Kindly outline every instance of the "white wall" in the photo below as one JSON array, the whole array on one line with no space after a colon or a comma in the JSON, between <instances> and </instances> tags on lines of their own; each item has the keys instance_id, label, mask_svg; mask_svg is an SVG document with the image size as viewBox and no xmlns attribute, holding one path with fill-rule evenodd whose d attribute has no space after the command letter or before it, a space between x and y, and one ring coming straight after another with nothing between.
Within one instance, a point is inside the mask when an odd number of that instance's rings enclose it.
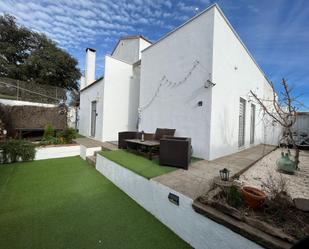
<instances>
[{"instance_id":1,"label":"white wall","mask_svg":"<svg viewBox=\"0 0 309 249\"><path fill-rule=\"evenodd\" d=\"M279 141L282 136L282 127L277 123L269 116L261 110L260 113L261 118L264 116L263 120L261 121L263 125L263 138L262 143L274 145L278 145ZM264 91L262 99L266 100L264 102L266 106L270 106L270 108L273 107L269 105L273 99L273 92L271 86L268 84L264 84Z\"/></svg>"},{"instance_id":2,"label":"white wall","mask_svg":"<svg viewBox=\"0 0 309 249\"><path fill-rule=\"evenodd\" d=\"M112 54L112 57L129 63L132 64L136 62L140 59L141 59L141 51L151 45L152 44L140 37L136 37L136 38L121 39L117 45L117 46Z\"/></svg>"},{"instance_id":3,"label":"white wall","mask_svg":"<svg viewBox=\"0 0 309 249\"><path fill-rule=\"evenodd\" d=\"M118 132L132 130L136 130L137 120L137 113L139 97L139 85L138 68L134 69L137 74L133 74L133 66L127 63L109 56L105 56L105 82L104 86L103 125L103 141L113 141L118 140Z\"/></svg>"},{"instance_id":4,"label":"white wall","mask_svg":"<svg viewBox=\"0 0 309 249\"><path fill-rule=\"evenodd\" d=\"M25 101L16 100L2 99L0 97L0 104L2 104L12 106L32 106L49 107L55 107L58 105L53 104L49 104L33 102Z\"/></svg>"},{"instance_id":5,"label":"white wall","mask_svg":"<svg viewBox=\"0 0 309 249\"><path fill-rule=\"evenodd\" d=\"M87 157L92 156L97 152L102 150L102 147L98 146L100 147L94 147L88 148L82 145L80 145L80 157L84 160L86 160Z\"/></svg>"},{"instance_id":6,"label":"white wall","mask_svg":"<svg viewBox=\"0 0 309 249\"><path fill-rule=\"evenodd\" d=\"M79 133L85 136L90 137L91 127L91 102L93 101L97 101L97 107L96 128L95 139L100 140L102 140L103 120L103 93L104 79L101 80L90 87L87 88L80 92L80 105L79 128Z\"/></svg>"},{"instance_id":7,"label":"white wall","mask_svg":"<svg viewBox=\"0 0 309 249\"><path fill-rule=\"evenodd\" d=\"M194 155L203 158L208 158L209 150L209 143L211 99L211 90L204 88L204 82L209 79L212 68L212 46L213 18L214 12L212 8L209 11L199 16L142 52L141 77L140 97L141 119L139 129L148 132L154 132L156 128L176 128L176 136L182 136L191 137ZM168 84L164 84L155 98L154 97L163 76L165 76L171 81L177 82L183 80L190 70L197 59L201 63L191 75L186 82L178 86L173 86ZM203 105L199 108L198 101L203 101ZM151 101L153 99L151 104L143 110Z\"/></svg>"},{"instance_id":8,"label":"white wall","mask_svg":"<svg viewBox=\"0 0 309 249\"><path fill-rule=\"evenodd\" d=\"M309 113L304 113L300 112L297 116L297 118L295 124L293 126L293 130L297 132L304 132L308 134L309 136Z\"/></svg>"},{"instance_id":9,"label":"white wall","mask_svg":"<svg viewBox=\"0 0 309 249\"><path fill-rule=\"evenodd\" d=\"M147 41L142 38L139 38L139 59L141 59L142 53L142 51L151 45L151 43Z\"/></svg>"},{"instance_id":10,"label":"white wall","mask_svg":"<svg viewBox=\"0 0 309 249\"><path fill-rule=\"evenodd\" d=\"M228 24L217 8L215 8L214 35L213 66L213 82L217 84L212 90L211 132L210 145L210 154L209 159L214 159L221 156L236 152L240 149L244 149L250 146L250 113L252 101L249 101L250 90L254 91L260 96L265 96L270 90L266 79ZM243 148L238 147L239 108L239 107L240 96L246 100L246 112L245 145ZM264 134L264 124L261 120L262 114L259 104L255 103L256 107L255 136L255 144L265 143Z\"/></svg>"},{"instance_id":11,"label":"white wall","mask_svg":"<svg viewBox=\"0 0 309 249\"><path fill-rule=\"evenodd\" d=\"M100 155L97 155L96 169L139 204L172 230L180 237L197 249L205 248L210 249L237 249L241 248L262 249L260 246L245 238L225 227L195 212L192 207L193 200L153 180L148 180L121 166L107 159ZM168 199L168 193L173 193L179 196L179 206L172 204Z\"/></svg>"},{"instance_id":12,"label":"white wall","mask_svg":"<svg viewBox=\"0 0 309 249\"><path fill-rule=\"evenodd\" d=\"M124 61L131 64L139 60L139 38L135 38L133 39L124 39L120 40L117 46L112 55L115 59L123 60Z\"/></svg>"},{"instance_id":13,"label":"white wall","mask_svg":"<svg viewBox=\"0 0 309 249\"><path fill-rule=\"evenodd\" d=\"M36 148L36 151L35 160L39 160L55 158L59 158L75 156L80 155L80 146L78 145L73 145L67 146L63 145L65 146L52 146L40 147Z\"/></svg>"}]
</instances>

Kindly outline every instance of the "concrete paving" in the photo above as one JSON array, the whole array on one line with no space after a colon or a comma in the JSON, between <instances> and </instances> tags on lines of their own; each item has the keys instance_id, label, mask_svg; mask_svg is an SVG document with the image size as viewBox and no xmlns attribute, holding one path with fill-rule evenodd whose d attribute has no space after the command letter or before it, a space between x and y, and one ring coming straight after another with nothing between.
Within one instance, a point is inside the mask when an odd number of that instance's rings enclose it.
<instances>
[{"instance_id":1,"label":"concrete paving","mask_svg":"<svg viewBox=\"0 0 309 249\"><path fill-rule=\"evenodd\" d=\"M228 156L222 157L212 161L202 160L191 164L188 170L184 170L180 169L164 175L152 179L171 188L185 195L194 200L195 199L209 190L212 184L214 177L219 176L219 170L226 168L231 171L230 176L233 176L237 174L241 174L243 172L257 161L272 151L276 148L275 146L265 145L257 145L257 146L247 149L241 151Z\"/></svg>"},{"instance_id":2,"label":"concrete paving","mask_svg":"<svg viewBox=\"0 0 309 249\"><path fill-rule=\"evenodd\" d=\"M102 147L102 149L111 150L118 150L118 149L117 145L111 142L103 142L89 138L85 137L81 138L74 139L75 142L88 148Z\"/></svg>"}]
</instances>

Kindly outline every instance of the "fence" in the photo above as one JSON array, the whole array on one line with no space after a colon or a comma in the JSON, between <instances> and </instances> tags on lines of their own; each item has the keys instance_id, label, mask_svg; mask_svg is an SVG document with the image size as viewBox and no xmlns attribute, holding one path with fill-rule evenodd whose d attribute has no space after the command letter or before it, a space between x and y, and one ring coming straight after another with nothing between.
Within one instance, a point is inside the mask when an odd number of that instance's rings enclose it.
<instances>
[{"instance_id":1,"label":"fence","mask_svg":"<svg viewBox=\"0 0 309 249\"><path fill-rule=\"evenodd\" d=\"M56 104L60 102L61 100L66 101L66 90L62 88L48 85L40 84L33 82L28 82L16 80L13 79L0 77L0 98L27 101L43 103Z\"/></svg>"}]
</instances>

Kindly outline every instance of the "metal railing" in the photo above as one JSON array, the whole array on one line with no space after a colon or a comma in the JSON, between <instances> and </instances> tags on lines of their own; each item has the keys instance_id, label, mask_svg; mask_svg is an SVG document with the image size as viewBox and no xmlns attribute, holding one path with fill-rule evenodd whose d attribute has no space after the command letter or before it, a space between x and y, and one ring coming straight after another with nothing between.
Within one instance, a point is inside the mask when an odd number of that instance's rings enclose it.
<instances>
[{"instance_id":1,"label":"metal railing","mask_svg":"<svg viewBox=\"0 0 309 249\"><path fill-rule=\"evenodd\" d=\"M0 98L15 100L20 100L24 101L37 102L41 103L56 104L62 101L66 101L66 89L50 85L40 84L33 82L29 82L21 81L13 79L0 77Z\"/></svg>"}]
</instances>

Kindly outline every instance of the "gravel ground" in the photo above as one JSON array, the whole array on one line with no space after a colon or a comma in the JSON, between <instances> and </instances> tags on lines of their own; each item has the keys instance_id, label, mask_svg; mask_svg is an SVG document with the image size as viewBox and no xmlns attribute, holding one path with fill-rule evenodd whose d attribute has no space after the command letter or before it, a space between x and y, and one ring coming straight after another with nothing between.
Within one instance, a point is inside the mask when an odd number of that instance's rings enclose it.
<instances>
[{"instance_id":1,"label":"gravel ground","mask_svg":"<svg viewBox=\"0 0 309 249\"><path fill-rule=\"evenodd\" d=\"M302 198L309 199L309 151L300 151L300 159L299 170L296 171L294 175L283 174L278 172L276 162L279 157L280 159L282 149L277 149L266 156L262 159L256 163L248 170L240 176L239 180L243 185L247 185L254 186L260 189L263 188L267 193L267 189L264 188L264 183L268 180L270 175L275 179L280 179L280 175L286 180L287 190L292 199L297 198ZM295 153L291 150L292 155Z\"/></svg>"}]
</instances>

